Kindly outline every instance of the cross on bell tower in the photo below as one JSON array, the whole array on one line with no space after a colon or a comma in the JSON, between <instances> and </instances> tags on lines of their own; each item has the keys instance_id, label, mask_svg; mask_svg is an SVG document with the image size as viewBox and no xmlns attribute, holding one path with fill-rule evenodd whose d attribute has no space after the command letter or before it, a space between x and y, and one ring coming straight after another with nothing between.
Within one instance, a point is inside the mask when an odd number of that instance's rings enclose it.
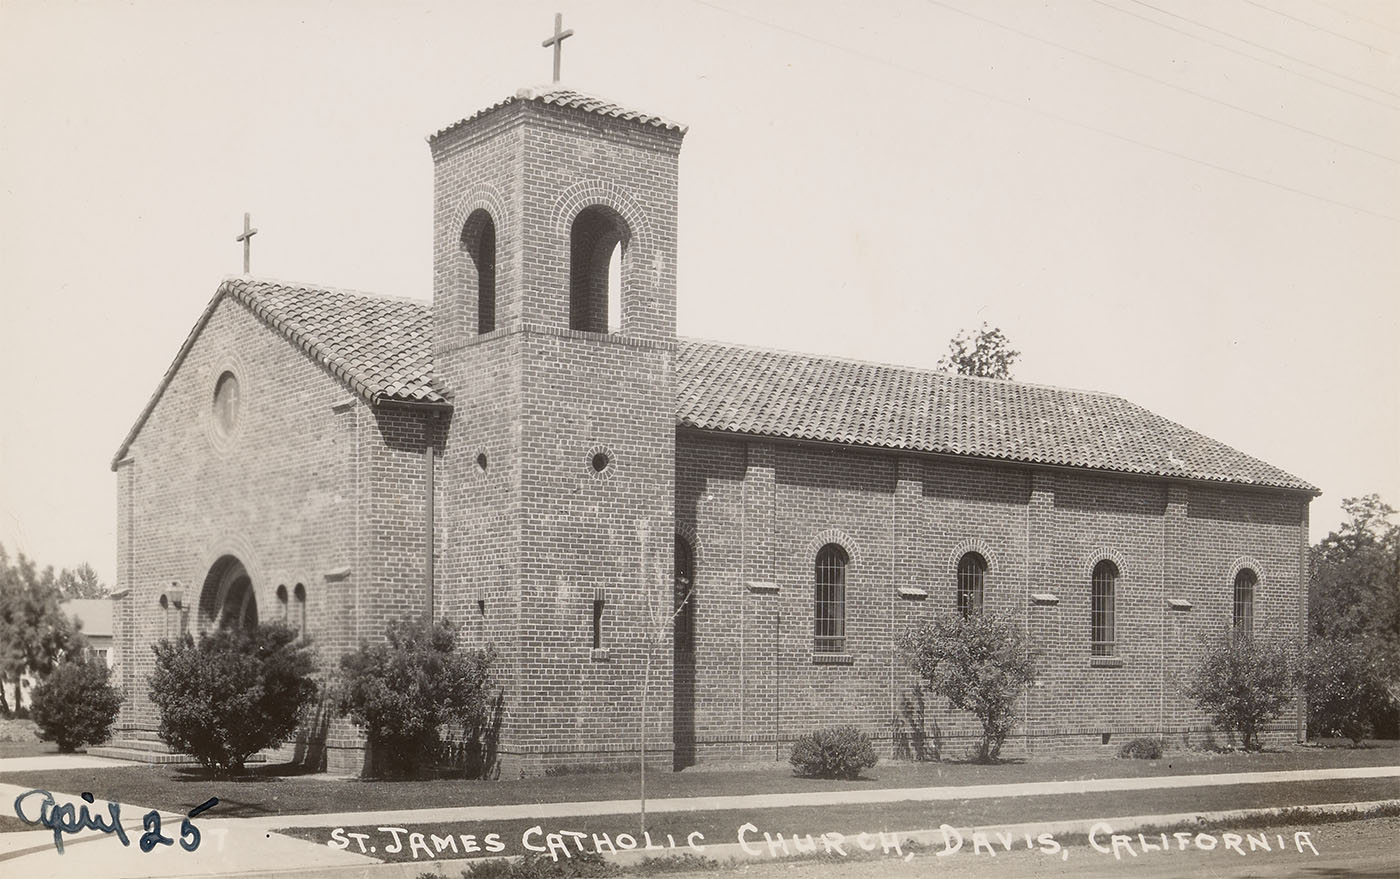
<instances>
[{"instance_id":1,"label":"cross on bell tower","mask_svg":"<svg viewBox=\"0 0 1400 879\"><path fill-rule=\"evenodd\" d=\"M555 13L554 35L542 42L542 47L553 47L553 82L557 84L560 80L561 57L562 45L563 40L575 34L572 29L562 30L562 13Z\"/></svg>"}]
</instances>

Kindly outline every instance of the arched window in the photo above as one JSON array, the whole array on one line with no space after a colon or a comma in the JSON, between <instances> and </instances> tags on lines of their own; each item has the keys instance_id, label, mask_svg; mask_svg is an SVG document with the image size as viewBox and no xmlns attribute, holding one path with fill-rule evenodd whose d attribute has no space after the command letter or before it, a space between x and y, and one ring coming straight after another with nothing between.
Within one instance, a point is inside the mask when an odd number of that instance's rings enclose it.
<instances>
[{"instance_id":1,"label":"arched window","mask_svg":"<svg viewBox=\"0 0 1400 879\"><path fill-rule=\"evenodd\" d=\"M674 622L675 649L689 651L694 649L695 596L694 591L694 553L689 543L678 534L675 539L674 560L674 590L675 612Z\"/></svg>"},{"instance_id":2,"label":"arched window","mask_svg":"<svg viewBox=\"0 0 1400 879\"><path fill-rule=\"evenodd\" d=\"M1252 569L1244 568L1239 571L1235 578L1233 593L1233 625L1234 629L1247 635L1252 632L1254 594L1258 579L1256 573Z\"/></svg>"},{"instance_id":3,"label":"arched window","mask_svg":"<svg viewBox=\"0 0 1400 879\"><path fill-rule=\"evenodd\" d=\"M478 209L469 216L463 227L461 239L461 249L469 258L464 294L470 296L474 291L477 301L477 334L492 332L496 326L496 230L493 218L483 209Z\"/></svg>"},{"instance_id":4,"label":"arched window","mask_svg":"<svg viewBox=\"0 0 1400 879\"><path fill-rule=\"evenodd\" d=\"M161 626L160 627L160 639L169 639L171 636L171 603L167 594L162 594L157 602L160 609Z\"/></svg>"},{"instance_id":5,"label":"arched window","mask_svg":"<svg viewBox=\"0 0 1400 879\"><path fill-rule=\"evenodd\" d=\"M814 651L820 653L844 653L846 648L845 631L845 580L849 557L843 548L835 544L827 544L817 553L815 569L814 624Z\"/></svg>"},{"instance_id":6,"label":"arched window","mask_svg":"<svg viewBox=\"0 0 1400 879\"><path fill-rule=\"evenodd\" d=\"M964 616L981 611L983 604L984 581L988 563L979 553L969 552L960 557L957 569L957 604L959 612Z\"/></svg>"},{"instance_id":7,"label":"arched window","mask_svg":"<svg viewBox=\"0 0 1400 879\"><path fill-rule=\"evenodd\" d=\"M304 635L306 630L306 591L303 584L297 583L293 591L294 611L292 618L293 625Z\"/></svg>"},{"instance_id":8,"label":"arched window","mask_svg":"<svg viewBox=\"0 0 1400 879\"><path fill-rule=\"evenodd\" d=\"M279 584L276 591L277 611L278 615L277 619L283 623L289 623L288 606L288 590L284 584Z\"/></svg>"},{"instance_id":9,"label":"arched window","mask_svg":"<svg viewBox=\"0 0 1400 879\"><path fill-rule=\"evenodd\" d=\"M1092 581L1091 610L1091 656L1100 657L1114 656L1116 650L1115 631L1115 588L1119 573L1117 566L1110 560L1102 560L1093 568Z\"/></svg>"},{"instance_id":10,"label":"arched window","mask_svg":"<svg viewBox=\"0 0 1400 879\"><path fill-rule=\"evenodd\" d=\"M606 206L594 205L582 210L574 220L571 230L570 271L570 329L604 333L620 331L622 266L631 234L621 215ZM618 289L610 289L610 272ZM610 326L610 314L615 325Z\"/></svg>"}]
</instances>

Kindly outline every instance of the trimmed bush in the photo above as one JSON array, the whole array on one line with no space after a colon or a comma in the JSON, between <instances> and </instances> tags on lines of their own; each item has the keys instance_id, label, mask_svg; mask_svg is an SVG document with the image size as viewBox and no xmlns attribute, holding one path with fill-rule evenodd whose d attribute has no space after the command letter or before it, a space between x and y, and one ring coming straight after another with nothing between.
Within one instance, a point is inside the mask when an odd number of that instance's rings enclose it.
<instances>
[{"instance_id":1,"label":"trimmed bush","mask_svg":"<svg viewBox=\"0 0 1400 879\"><path fill-rule=\"evenodd\" d=\"M878 758L868 736L853 726L839 726L819 730L801 737L793 744L789 761L797 775L805 777L851 779L858 778L862 770L874 767Z\"/></svg>"},{"instance_id":2,"label":"trimmed bush","mask_svg":"<svg viewBox=\"0 0 1400 879\"><path fill-rule=\"evenodd\" d=\"M170 747L195 757L201 764L221 774L241 771L247 759L258 751L282 743L294 733L305 710L315 699L319 688L311 676L313 661L309 648L298 642L298 631L278 623L241 628L227 628L200 636L198 643L188 635L176 642L162 641L155 646L156 668L150 679L150 696L160 713L159 737Z\"/></svg>"},{"instance_id":3,"label":"trimmed bush","mask_svg":"<svg viewBox=\"0 0 1400 879\"><path fill-rule=\"evenodd\" d=\"M57 742L60 752L69 753L85 745L106 742L123 697L109 682L109 671L105 663L75 657L64 659L32 692L32 714L42 740Z\"/></svg>"},{"instance_id":4,"label":"trimmed bush","mask_svg":"<svg viewBox=\"0 0 1400 879\"><path fill-rule=\"evenodd\" d=\"M966 614L940 614L932 620L906 630L898 641L908 663L924 680L926 689L947 699L953 707L972 713L982 725L982 736L978 745L977 762L996 761L1004 742L1019 720L1019 707L1026 688L1036 676L1035 664L1028 650L1021 622L991 611Z\"/></svg>"},{"instance_id":5,"label":"trimmed bush","mask_svg":"<svg viewBox=\"0 0 1400 879\"><path fill-rule=\"evenodd\" d=\"M1162 739L1147 737L1139 737L1128 742L1121 747L1118 752L1118 757L1123 758L1152 760L1161 759L1164 749Z\"/></svg>"},{"instance_id":6,"label":"trimmed bush","mask_svg":"<svg viewBox=\"0 0 1400 879\"><path fill-rule=\"evenodd\" d=\"M1240 737L1241 745L1245 750L1261 750L1259 734L1268 722L1278 717L1294 697L1291 657L1284 648L1267 640L1235 630L1208 644L1186 692L1217 728Z\"/></svg>"},{"instance_id":7,"label":"trimmed bush","mask_svg":"<svg viewBox=\"0 0 1400 879\"><path fill-rule=\"evenodd\" d=\"M420 620L391 622L386 633L386 641L372 646L362 643L357 651L342 658L339 711L365 732L371 749L370 775L407 776L435 762L440 741L440 728L447 723L459 723L469 737L479 736L490 721L493 683L490 672L496 656L493 649L456 651L457 628L447 620L428 625Z\"/></svg>"}]
</instances>

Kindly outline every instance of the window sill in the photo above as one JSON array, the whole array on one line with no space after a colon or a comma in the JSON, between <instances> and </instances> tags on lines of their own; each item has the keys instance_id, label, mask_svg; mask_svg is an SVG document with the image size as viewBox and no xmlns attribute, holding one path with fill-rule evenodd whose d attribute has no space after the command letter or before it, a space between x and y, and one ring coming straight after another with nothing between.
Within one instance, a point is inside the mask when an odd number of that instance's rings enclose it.
<instances>
[{"instance_id":1,"label":"window sill","mask_svg":"<svg viewBox=\"0 0 1400 879\"><path fill-rule=\"evenodd\" d=\"M1124 665L1123 658L1115 656L1099 656L1090 658L1090 668L1118 668Z\"/></svg>"},{"instance_id":2,"label":"window sill","mask_svg":"<svg viewBox=\"0 0 1400 879\"><path fill-rule=\"evenodd\" d=\"M610 650L607 648L593 648L591 651L591 661L608 661L610 658Z\"/></svg>"},{"instance_id":3,"label":"window sill","mask_svg":"<svg viewBox=\"0 0 1400 879\"><path fill-rule=\"evenodd\" d=\"M818 665L852 665L854 661L854 656L846 653L814 653L812 655L812 663Z\"/></svg>"}]
</instances>

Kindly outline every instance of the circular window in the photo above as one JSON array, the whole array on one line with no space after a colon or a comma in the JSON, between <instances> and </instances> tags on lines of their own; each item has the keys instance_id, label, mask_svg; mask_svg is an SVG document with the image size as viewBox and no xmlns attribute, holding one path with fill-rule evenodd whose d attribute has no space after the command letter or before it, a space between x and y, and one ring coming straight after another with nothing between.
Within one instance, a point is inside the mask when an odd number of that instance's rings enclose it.
<instances>
[{"instance_id":1,"label":"circular window","mask_svg":"<svg viewBox=\"0 0 1400 879\"><path fill-rule=\"evenodd\" d=\"M616 469L616 458L612 451L605 446L598 445L588 451L586 459L587 473L596 479L606 479L611 477Z\"/></svg>"},{"instance_id":2,"label":"circular window","mask_svg":"<svg viewBox=\"0 0 1400 879\"><path fill-rule=\"evenodd\" d=\"M231 371L225 371L220 376L215 385L213 401L213 413L215 426L220 434L224 436L230 435L236 427L240 409L240 391L238 379Z\"/></svg>"}]
</instances>

